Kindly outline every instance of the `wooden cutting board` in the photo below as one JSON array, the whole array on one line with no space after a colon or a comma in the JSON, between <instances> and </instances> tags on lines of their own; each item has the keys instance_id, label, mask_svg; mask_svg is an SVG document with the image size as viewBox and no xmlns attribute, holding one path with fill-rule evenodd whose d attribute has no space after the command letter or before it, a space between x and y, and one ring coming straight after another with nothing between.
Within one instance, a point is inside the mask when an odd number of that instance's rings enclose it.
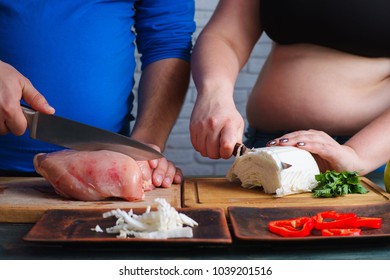
<instances>
[{"instance_id":1,"label":"wooden cutting board","mask_svg":"<svg viewBox=\"0 0 390 280\"><path fill-rule=\"evenodd\" d=\"M65 199L57 195L54 190L46 180L42 178L4 177L0 177L0 222L16 222L25 223L36 222L46 210L57 209L71 209L75 210L94 209L104 209L108 210L120 208L122 209L139 208L144 208L153 204L154 198L164 198L174 207L181 207L181 185L174 185L170 188L157 188L145 194L145 200L138 202L130 202L123 200L116 199L94 202L87 202Z\"/></svg>"},{"instance_id":2,"label":"wooden cutting board","mask_svg":"<svg viewBox=\"0 0 390 280\"><path fill-rule=\"evenodd\" d=\"M343 206L375 204L380 203L385 203L390 201L390 194L385 191L368 179L364 177L362 181L363 186L370 191L366 194L350 194L342 197L332 198L314 198L312 193L307 193L297 194L276 198L271 195L264 193L260 188L250 189L242 188L239 182L230 182L224 178L187 178L184 182L182 193L183 193L183 207L220 207L226 210L230 206L259 207L282 207L303 206L307 207L314 206Z\"/></svg>"},{"instance_id":3,"label":"wooden cutting board","mask_svg":"<svg viewBox=\"0 0 390 280\"><path fill-rule=\"evenodd\" d=\"M241 206L280 207L303 206L322 206L363 205L390 202L390 194L366 178L361 179L363 184L370 192L364 195L352 194L343 197L322 199L313 197L311 193L298 194L277 198L264 193L261 189L245 189L241 187L239 182L229 182L224 178L185 178L183 185L175 185L167 189L159 188L146 193L145 201L137 202L129 202L122 200L108 200L96 202L87 202L64 199L57 195L54 190L46 180L41 178L0 177L0 222L18 222L25 223L36 222L46 210L57 209L70 209L77 210L100 209L109 210L119 208L123 209L142 208L152 204L154 199L160 197L165 198L173 207L180 208L222 208L227 212L227 206Z\"/></svg>"}]
</instances>

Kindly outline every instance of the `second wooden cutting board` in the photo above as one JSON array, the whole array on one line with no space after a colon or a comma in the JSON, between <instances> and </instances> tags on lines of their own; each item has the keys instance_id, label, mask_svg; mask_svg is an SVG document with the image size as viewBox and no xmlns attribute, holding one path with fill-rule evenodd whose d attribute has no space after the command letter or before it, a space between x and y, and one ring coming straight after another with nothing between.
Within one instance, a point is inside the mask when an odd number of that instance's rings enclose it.
<instances>
[{"instance_id":1,"label":"second wooden cutting board","mask_svg":"<svg viewBox=\"0 0 390 280\"><path fill-rule=\"evenodd\" d=\"M78 201L65 199L57 195L54 190L46 180L42 178L4 177L0 177L0 222L16 222L25 223L36 222L43 214L46 210L59 209L86 210L91 210L102 209L109 210L119 208L123 209L140 208L145 208L149 205L153 205L154 198L164 198L174 207L181 207L181 185L174 185L170 188L157 188L151 191L145 193L145 200L138 202L130 202L118 199L112 199L103 201L91 202Z\"/></svg>"},{"instance_id":2,"label":"second wooden cutting board","mask_svg":"<svg viewBox=\"0 0 390 280\"><path fill-rule=\"evenodd\" d=\"M380 203L385 203L390 201L390 194L387 193L371 181L366 178L362 178L362 184L369 192L366 194L350 194L342 197L332 198L314 198L312 193L308 193L296 194L278 198L273 197L272 195L266 194L259 188L249 189L242 188L239 182L230 182L224 178L187 178L184 182L182 193L183 197L182 207L218 207L222 208L226 211L229 206L266 207L318 206L343 206L375 204Z\"/></svg>"}]
</instances>

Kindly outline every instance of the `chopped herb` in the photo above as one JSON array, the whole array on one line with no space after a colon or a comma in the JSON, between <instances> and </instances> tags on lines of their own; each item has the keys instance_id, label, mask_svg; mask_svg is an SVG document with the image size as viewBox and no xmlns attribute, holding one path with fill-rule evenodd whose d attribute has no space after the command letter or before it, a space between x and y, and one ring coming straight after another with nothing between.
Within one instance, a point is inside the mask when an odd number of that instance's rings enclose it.
<instances>
[{"instance_id":1,"label":"chopped herb","mask_svg":"<svg viewBox=\"0 0 390 280\"><path fill-rule=\"evenodd\" d=\"M318 183L317 187L312 190L314 197L322 197L324 198L342 196L348 194L355 193L364 194L368 192L363 186L360 182L360 177L357 172L351 172L347 171L339 172L327 170L326 172L315 175L315 178Z\"/></svg>"}]
</instances>

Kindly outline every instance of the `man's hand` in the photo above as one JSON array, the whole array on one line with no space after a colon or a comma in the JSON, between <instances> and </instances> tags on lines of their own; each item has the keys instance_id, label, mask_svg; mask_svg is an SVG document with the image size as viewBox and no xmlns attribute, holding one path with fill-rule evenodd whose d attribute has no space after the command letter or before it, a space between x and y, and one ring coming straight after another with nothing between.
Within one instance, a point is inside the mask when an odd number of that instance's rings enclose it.
<instances>
[{"instance_id":1,"label":"man's hand","mask_svg":"<svg viewBox=\"0 0 390 280\"><path fill-rule=\"evenodd\" d=\"M173 162L169 161L165 157L160 159L152 160L148 161L149 165L152 170L152 184L157 187L162 187L166 188L171 187L172 184L180 184L182 180L183 175L181 170L175 166ZM162 151L158 146L150 144L151 147L160 152Z\"/></svg>"},{"instance_id":2,"label":"man's hand","mask_svg":"<svg viewBox=\"0 0 390 280\"><path fill-rule=\"evenodd\" d=\"M10 132L18 136L23 134L27 127L27 121L23 114L22 110L20 106L20 101L23 100L34 109L45 114L53 114L54 110L48 103L42 94L39 93L33 86L30 81L9 64L0 61L0 134L4 135Z\"/></svg>"}]
</instances>

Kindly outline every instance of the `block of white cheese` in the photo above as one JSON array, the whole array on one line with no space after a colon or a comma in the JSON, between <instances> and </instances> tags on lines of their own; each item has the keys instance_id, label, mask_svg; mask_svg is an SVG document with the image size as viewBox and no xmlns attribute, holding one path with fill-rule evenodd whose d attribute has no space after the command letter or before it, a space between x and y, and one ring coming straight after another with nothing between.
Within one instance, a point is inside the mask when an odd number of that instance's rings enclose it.
<instances>
[{"instance_id":1,"label":"block of white cheese","mask_svg":"<svg viewBox=\"0 0 390 280\"><path fill-rule=\"evenodd\" d=\"M317 163L311 154L304 150L294 147L286 147L276 146L274 147L269 147L253 149L248 149L246 153L236 158L226 176L229 181L241 180L241 185L246 188L262 187L265 193L274 194L278 197L303 192L309 192L318 185L315 179L315 175L320 173ZM292 165L286 169L284 164Z\"/></svg>"}]
</instances>

